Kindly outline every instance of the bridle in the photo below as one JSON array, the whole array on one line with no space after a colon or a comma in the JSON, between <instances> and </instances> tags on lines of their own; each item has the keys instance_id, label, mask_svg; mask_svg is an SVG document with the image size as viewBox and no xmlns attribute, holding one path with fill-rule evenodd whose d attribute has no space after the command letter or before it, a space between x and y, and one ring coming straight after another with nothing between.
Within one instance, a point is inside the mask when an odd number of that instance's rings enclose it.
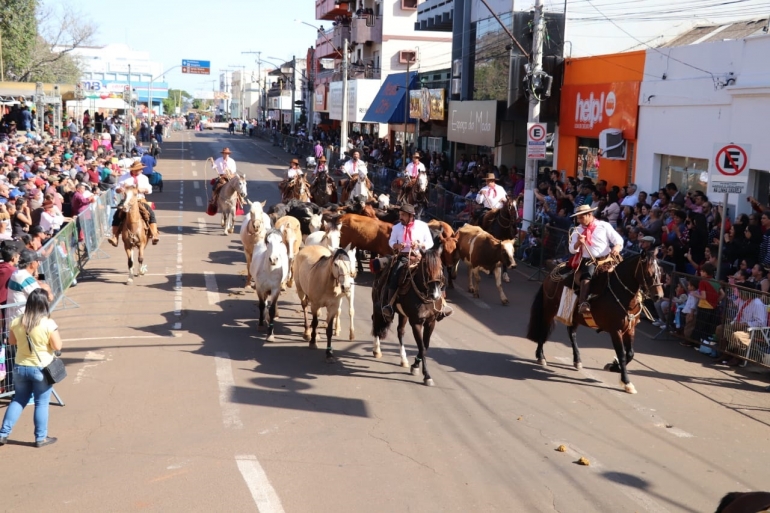
<instances>
[{"instance_id":1,"label":"bridle","mask_svg":"<svg viewBox=\"0 0 770 513\"><path fill-rule=\"evenodd\" d=\"M426 270L427 265L423 259L416 267L420 267L420 275L422 283L424 284L426 289L424 294L420 289L415 282L415 274L413 269L407 264L407 274L413 289L418 298L425 304L434 304L434 310L439 311L435 309L435 301L427 296L429 287L432 284L438 284L439 289L443 291L444 285L444 275L443 271L439 274L438 279L429 279ZM411 261L411 255L416 250L410 249L408 257Z\"/></svg>"},{"instance_id":2,"label":"bridle","mask_svg":"<svg viewBox=\"0 0 770 513\"><path fill-rule=\"evenodd\" d=\"M518 221L518 210L516 200L506 202L505 206L501 209L496 217L496 221L503 230L507 230L511 233L511 237L515 236L514 230ZM507 222L504 224L504 216L507 212Z\"/></svg>"}]
</instances>

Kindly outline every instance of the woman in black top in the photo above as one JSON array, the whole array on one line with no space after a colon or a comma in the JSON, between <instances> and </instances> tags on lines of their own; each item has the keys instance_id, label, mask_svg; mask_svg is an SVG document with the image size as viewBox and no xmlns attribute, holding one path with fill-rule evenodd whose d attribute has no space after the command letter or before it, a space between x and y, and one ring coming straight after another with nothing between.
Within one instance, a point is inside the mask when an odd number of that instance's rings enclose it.
<instances>
[{"instance_id":1,"label":"woman in black top","mask_svg":"<svg viewBox=\"0 0 770 513\"><path fill-rule=\"evenodd\" d=\"M15 211L11 216L11 225L14 238L18 238L27 233L31 224L31 213L26 200L22 197L16 199L15 207Z\"/></svg>"}]
</instances>

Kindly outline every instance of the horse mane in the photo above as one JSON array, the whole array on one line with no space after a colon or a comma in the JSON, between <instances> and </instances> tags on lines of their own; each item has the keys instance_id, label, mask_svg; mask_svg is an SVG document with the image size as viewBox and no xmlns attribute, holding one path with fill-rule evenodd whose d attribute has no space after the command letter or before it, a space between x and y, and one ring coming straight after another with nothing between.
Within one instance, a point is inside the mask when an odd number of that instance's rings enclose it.
<instances>
[{"instance_id":1,"label":"horse mane","mask_svg":"<svg viewBox=\"0 0 770 513\"><path fill-rule=\"evenodd\" d=\"M432 281L438 279L443 275L443 268L439 253L439 249L437 248L426 251L423 255L423 260L428 278Z\"/></svg>"},{"instance_id":2,"label":"horse mane","mask_svg":"<svg viewBox=\"0 0 770 513\"><path fill-rule=\"evenodd\" d=\"M343 248L340 248L336 249L332 256L332 259L335 260L338 258L343 258L348 261L350 262L350 259L348 253Z\"/></svg>"},{"instance_id":3,"label":"horse mane","mask_svg":"<svg viewBox=\"0 0 770 513\"><path fill-rule=\"evenodd\" d=\"M283 234L280 230L273 228L272 228L266 233L264 241L265 240L266 242L268 238L272 235L276 235L282 239L283 239Z\"/></svg>"}]
</instances>

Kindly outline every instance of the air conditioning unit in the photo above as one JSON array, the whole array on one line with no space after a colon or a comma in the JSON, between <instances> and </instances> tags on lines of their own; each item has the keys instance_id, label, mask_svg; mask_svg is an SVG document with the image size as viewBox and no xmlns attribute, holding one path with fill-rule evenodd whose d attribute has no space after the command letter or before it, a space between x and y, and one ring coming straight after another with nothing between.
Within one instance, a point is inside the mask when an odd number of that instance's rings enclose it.
<instances>
[{"instance_id":1,"label":"air conditioning unit","mask_svg":"<svg viewBox=\"0 0 770 513\"><path fill-rule=\"evenodd\" d=\"M459 78L455 78L451 80L450 94L453 95L460 95L461 93L461 79Z\"/></svg>"},{"instance_id":2,"label":"air conditioning unit","mask_svg":"<svg viewBox=\"0 0 770 513\"><path fill-rule=\"evenodd\" d=\"M452 76L454 77L458 77L461 75L462 69L462 61L461 59L457 59L453 61L452 68Z\"/></svg>"},{"instance_id":3,"label":"air conditioning unit","mask_svg":"<svg viewBox=\"0 0 770 513\"><path fill-rule=\"evenodd\" d=\"M416 51L412 50L403 50L399 52L399 62L402 64L408 64L406 63L412 64L416 63L417 55Z\"/></svg>"},{"instance_id":4,"label":"air conditioning unit","mask_svg":"<svg viewBox=\"0 0 770 513\"><path fill-rule=\"evenodd\" d=\"M599 147L602 152L602 158L610 160L626 160L626 141L624 140L622 131L618 129L606 129L599 133Z\"/></svg>"}]
</instances>

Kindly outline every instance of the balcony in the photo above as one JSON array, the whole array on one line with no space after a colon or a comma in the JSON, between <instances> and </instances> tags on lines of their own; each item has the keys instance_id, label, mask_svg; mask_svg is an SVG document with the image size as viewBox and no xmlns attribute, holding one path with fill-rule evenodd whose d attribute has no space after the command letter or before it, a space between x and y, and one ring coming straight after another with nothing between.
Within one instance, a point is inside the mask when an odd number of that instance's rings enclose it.
<instances>
[{"instance_id":1,"label":"balcony","mask_svg":"<svg viewBox=\"0 0 770 513\"><path fill-rule=\"evenodd\" d=\"M316 0L316 20L333 20L338 16L349 16L350 12L348 6L351 0Z\"/></svg>"},{"instance_id":2,"label":"balcony","mask_svg":"<svg viewBox=\"0 0 770 513\"><path fill-rule=\"evenodd\" d=\"M333 29L319 35L316 41L316 59L337 58L341 58L341 54L344 43L344 38L350 40L351 30L349 26L338 25Z\"/></svg>"},{"instance_id":3,"label":"balcony","mask_svg":"<svg viewBox=\"0 0 770 513\"><path fill-rule=\"evenodd\" d=\"M359 18L352 18L351 42L362 44L369 42L382 43L382 19L372 15ZM368 26L367 21L373 24L373 26Z\"/></svg>"},{"instance_id":4,"label":"balcony","mask_svg":"<svg viewBox=\"0 0 770 513\"><path fill-rule=\"evenodd\" d=\"M426 0L418 5L417 14L417 21L415 24L415 31L422 30L452 32L454 0Z\"/></svg>"}]
</instances>

